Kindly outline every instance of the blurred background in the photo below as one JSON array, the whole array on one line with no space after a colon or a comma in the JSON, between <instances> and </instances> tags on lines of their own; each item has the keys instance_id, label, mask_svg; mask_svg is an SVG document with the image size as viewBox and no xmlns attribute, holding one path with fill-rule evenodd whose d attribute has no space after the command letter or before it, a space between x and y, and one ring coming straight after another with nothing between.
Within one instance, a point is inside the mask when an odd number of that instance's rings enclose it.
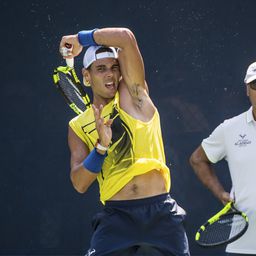
<instances>
[{"instance_id":1,"label":"blurred background","mask_svg":"<svg viewBox=\"0 0 256 256\"><path fill-rule=\"evenodd\" d=\"M145 62L146 76L150 89L150 94L160 112L167 162L171 169L172 183L171 194L187 212L186 227L189 239L192 256L224 255L224 246L213 249L202 249L195 244L194 237L197 228L207 219L223 206L197 179L188 163L189 156L205 137L222 121L247 110L249 103L243 83L243 79L248 65L256 59L255 32L256 19L255 14L256 1L250 0L140 0L80 1L52 0L0 0L1 46L1 73L2 81L0 151L1 149L0 194L0 255L84 255L89 245L92 217L100 208L98 189L96 182L85 195L78 194L73 188L69 178L69 152L67 144L67 133L68 121L74 116L53 84L52 75L54 67L65 64L58 52L59 42L63 35L76 33L81 30L113 26L130 28L135 34ZM230 179L226 163L222 162L216 166L217 173L227 190L231 189ZM75 61L80 75L82 56Z\"/></svg>"}]
</instances>

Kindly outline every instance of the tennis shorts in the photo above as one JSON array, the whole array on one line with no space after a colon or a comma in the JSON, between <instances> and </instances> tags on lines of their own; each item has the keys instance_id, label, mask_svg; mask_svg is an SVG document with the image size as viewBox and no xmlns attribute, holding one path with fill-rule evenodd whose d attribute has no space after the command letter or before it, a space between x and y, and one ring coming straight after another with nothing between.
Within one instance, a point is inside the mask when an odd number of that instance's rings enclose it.
<instances>
[{"instance_id":1,"label":"tennis shorts","mask_svg":"<svg viewBox=\"0 0 256 256\"><path fill-rule=\"evenodd\" d=\"M168 193L156 196L142 199L115 201L107 201L102 211L95 216L92 223L94 232L91 241L90 248L85 256L131 256L135 255L160 256L190 256L187 237L184 228L183 223L185 216L185 212Z\"/></svg>"}]
</instances>

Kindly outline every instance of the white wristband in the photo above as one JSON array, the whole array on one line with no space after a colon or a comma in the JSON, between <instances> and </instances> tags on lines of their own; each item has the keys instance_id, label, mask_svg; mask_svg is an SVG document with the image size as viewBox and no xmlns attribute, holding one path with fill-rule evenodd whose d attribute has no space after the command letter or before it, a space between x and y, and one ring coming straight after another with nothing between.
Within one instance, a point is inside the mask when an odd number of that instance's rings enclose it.
<instances>
[{"instance_id":1,"label":"white wristband","mask_svg":"<svg viewBox=\"0 0 256 256\"><path fill-rule=\"evenodd\" d=\"M108 149L108 147L106 147L102 146L98 141L95 146L95 148L96 148L103 151L107 151Z\"/></svg>"}]
</instances>

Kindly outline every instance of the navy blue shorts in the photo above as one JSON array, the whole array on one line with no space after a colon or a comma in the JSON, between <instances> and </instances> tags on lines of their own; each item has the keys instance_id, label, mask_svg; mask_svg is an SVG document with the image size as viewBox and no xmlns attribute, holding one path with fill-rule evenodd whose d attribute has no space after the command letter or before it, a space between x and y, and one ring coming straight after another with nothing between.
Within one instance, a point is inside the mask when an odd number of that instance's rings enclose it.
<instances>
[{"instance_id":1,"label":"navy blue shorts","mask_svg":"<svg viewBox=\"0 0 256 256\"><path fill-rule=\"evenodd\" d=\"M98 213L93 220L93 226L94 232L91 241L90 248L86 255L89 256L127 256L140 255L169 256L190 256L187 237L184 229L183 222L185 216L185 212L182 208L178 206L175 200L171 198L169 194L163 194L161 195L142 199L118 201L107 201L102 212Z\"/></svg>"}]
</instances>

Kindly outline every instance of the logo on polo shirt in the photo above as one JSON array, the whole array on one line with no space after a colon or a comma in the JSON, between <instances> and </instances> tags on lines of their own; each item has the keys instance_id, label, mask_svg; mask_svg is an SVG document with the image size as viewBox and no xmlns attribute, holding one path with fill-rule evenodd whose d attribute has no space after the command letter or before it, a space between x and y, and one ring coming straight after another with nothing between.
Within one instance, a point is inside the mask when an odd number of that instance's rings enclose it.
<instances>
[{"instance_id":1,"label":"logo on polo shirt","mask_svg":"<svg viewBox=\"0 0 256 256\"><path fill-rule=\"evenodd\" d=\"M251 144L251 141L246 138L247 135L245 134L239 134L239 138L240 136L239 140L233 145L240 147L243 147L249 145L247 144Z\"/></svg>"},{"instance_id":2,"label":"logo on polo shirt","mask_svg":"<svg viewBox=\"0 0 256 256\"><path fill-rule=\"evenodd\" d=\"M97 251L93 248L94 249L89 249L86 255L84 256L90 256L95 254L96 252Z\"/></svg>"}]
</instances>

